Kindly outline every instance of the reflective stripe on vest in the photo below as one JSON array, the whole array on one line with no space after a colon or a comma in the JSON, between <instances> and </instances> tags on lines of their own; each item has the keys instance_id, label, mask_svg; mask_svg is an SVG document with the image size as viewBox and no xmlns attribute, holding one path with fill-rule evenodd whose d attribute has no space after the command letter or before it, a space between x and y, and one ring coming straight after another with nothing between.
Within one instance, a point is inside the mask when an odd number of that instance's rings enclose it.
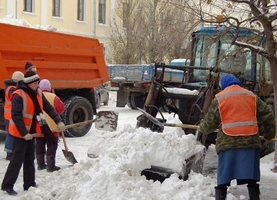
<instances>
[{"instance_id":1,"label":"reflective stripe on vest","mask_svg":"<svg viewBox=\"0 0 277 200\"><path fill-rule=\"evenodd\" d=\"M44 111L43 112L44 117L45 115L46 122L52 132L57 130L58 129L56 124L52 118ZM43 93L45 97L51 105L55 108L54 101L54 100L56 96L54 93L47 92L43 92ZM41 134L37 134L36 137L44 137L44 134L40 133ZM58 136L58 132L57 135L55 136Z\"/></svg>"},{"instance_id":2,"label":"reflective stripe on vest","mask_svg":"<svg viewBox=\"0 0 277 200\"><path fill-rule=\"evenodd\" d=\"M11 97L9 97L9 95L10 89L15 88L17 87L15 86L8 86L5 92L5 96L4 111L4 119L9 120L11 119Z\"/></svg>"},{"instance_id":3,"label":"reflective stripe on vest","mask_svg":"<svg viewBox=\"0 0 277 200\"><path fill-rule=\"evenodd\" d=\"M32 123L33 117L35 110L33 102L29 95L27 93L20 89L17 89L13 94L13 95L17 94L18 95L22 98L23 103L23 107L22 112L23 121L28 132L30 131ZM9 133L14 136L17 137L22 138L22 136L15 125L14 121L11 118L9 126ZM39 89L38 91L37 98L40 106L43 111L42 94ZM38 129L39 126L37 124L36 129ZM41 131L40 130L36 130L39 131Z\"/></svg>"},{"instance_id":4,"label":"reflective stripe on vest","mask_svg":"<svg viewBox=\"0 0 277 200\"><path fill-rule=\"evenodd\" d=\"M222 123L222 128L223 132L227 135L233 136L237 136L254 135L258 133L258 125L256 117L256 96L251 92L237 85L233 85L228 87L221 92L216 95L216 97L219 103L219 111Z\"/></svg>"}]
</instances>

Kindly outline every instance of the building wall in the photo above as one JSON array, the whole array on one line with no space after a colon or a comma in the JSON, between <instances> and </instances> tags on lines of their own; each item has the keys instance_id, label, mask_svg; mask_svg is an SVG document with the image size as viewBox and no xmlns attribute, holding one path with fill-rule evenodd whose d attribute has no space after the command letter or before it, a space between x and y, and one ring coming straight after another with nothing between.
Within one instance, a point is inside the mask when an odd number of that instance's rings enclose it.
<instances>
[{"instance_id":1,"label":"building wall","mask_svg":"<svg viewBox=\"0 0 277 200\"><path fill-rule=\"evenodd\" d=\"M0 18L1 18L5 17L6 13L6 1L2 0L0 0Z\"/></svg>"}]
</instances>

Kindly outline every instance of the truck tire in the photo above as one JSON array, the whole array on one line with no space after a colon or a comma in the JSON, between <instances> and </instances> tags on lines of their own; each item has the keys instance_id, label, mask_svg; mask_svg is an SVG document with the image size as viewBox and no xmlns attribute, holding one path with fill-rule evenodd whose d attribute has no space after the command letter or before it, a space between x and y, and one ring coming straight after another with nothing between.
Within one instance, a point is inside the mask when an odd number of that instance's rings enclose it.
<instances>
[{"instance_id":1,"label":"truck tire","mask_svg":"<svg viewBox=\"0 0 277 200\"><path fill-rule=\"evenodd\" d=\"M136 108L140 108L143 109L145 104L145 99L146 99L145 95L141 94L135 94L134 97L134 101Z\"/></svg>"},{"instance_id":2,"label":"truck tire","mask_svg":"<svg viewBox=\"0 0 277 200\"><path fill-rule=\"evenodd\" d=\"M130 93L128 96L128 100L127 104L129 108L133 109L137 109L137 107L142 109L144 108L145 100L146 99L145 95L136 93Z\"/></svg>"},{"instance_id":3,"label":"truck tire","mask_svg":"<svg viewBox=\"0 0 277 200\"><path fill-rule=\"evenodd\" d=\"M133 95L132 93L128 95L128 98L127 103L128 107L132 109L136 109L136 107L134 99L134 93Z\"/></svg>"},{"instance_id":4,"label":"truck tire","mask_svg":"<svg viewBox=\"0 0 277 200\"><path fill-rule=\"evenodd\" d=\"M90 103L86 98L78 96L76 96L68 99L64 102L65 106L65 110L63 114L62 115L63 120L66 126L67 125L72 124L92 119L94 114L93 111L92 105ZM77 127L73 128L70 128L65 131L65 136L70 137L81 137L87 134L91 128L92 124L90 122L89 124L81 125Z\"/></svg>"}]
</instances>

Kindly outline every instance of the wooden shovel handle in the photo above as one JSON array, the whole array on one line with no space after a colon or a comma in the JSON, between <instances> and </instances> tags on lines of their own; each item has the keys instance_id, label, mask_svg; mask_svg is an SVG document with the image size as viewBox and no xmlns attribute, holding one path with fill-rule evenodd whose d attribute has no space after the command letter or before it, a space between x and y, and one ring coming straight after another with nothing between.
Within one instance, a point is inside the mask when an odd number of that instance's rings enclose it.
<instances>
[{"instance_id":1,"label":"wooden shovel handle","mask_svg":"<svg viewBox=\"0 0 277 200\"><path fill-rule=\"evenodd\" d=\"M65 129L71 128L81 125L91 123L96 121L97 119L98 118L94 118L96 119L88 120L81 122L76 123L67 125L66 124Z\"/></svg>"},{"instance_id":2,"label":"wooden shovel handle","mask_svg":"<svg viewBox=\"0 0 277 200\"><path fill-rule=\"evenodd\" d=\"M164 126L176 127L187 128L199 130L199 126L198 125L186 124L175 124L171 123L173 124L169 123L168 124L166 123L165 122ZM268 141L274 142L277 141L277 138L274 138ZM264 137L262 136L260 136L260 139L264 139ZM218 132L219 130L217 129L213 132Z\"/></svg>"},{"instance_id":3,"label":"wooden shovel handle","mask_svg":"<svg viewBox=\"0 0 277 200\"><path fill-rule=\"evenodd\" d=\"M199 130L199 126L198 125L186 124L177 124L169 123L165 123L164 126L176 127L187 128Z\"/></svg>"},{"instance_id":4,"label":"wooden shovel handle","mask_svg":"<svg viewBox=\"0 0 277 200\"><path fill-rule=\"evenodd\" d=\"M68 151L68 149L65 138L64 131L61 131L61 135L63 140L64 148L65 146L65 151Z\"/></svg>"},{"instance_id":5,"label":"wooden shovel handle","mask_svg":"<svg viewBox=\"0 0 277 200\"><path fill-rule=\"evenodd\" d=\"M200 126L196 125L188 124L177 124L169 123L165 123L164 126L176 127L187 128L191 129L200 130ZM213 132L217 132L220 130L217 129Z\"/></svg>"}]
</instances>

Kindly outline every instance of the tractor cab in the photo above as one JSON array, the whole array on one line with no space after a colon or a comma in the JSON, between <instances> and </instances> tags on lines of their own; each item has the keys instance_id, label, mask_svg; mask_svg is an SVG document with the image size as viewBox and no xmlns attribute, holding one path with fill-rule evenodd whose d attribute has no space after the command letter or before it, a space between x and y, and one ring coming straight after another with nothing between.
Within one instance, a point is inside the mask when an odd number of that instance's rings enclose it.
<instances>
[{"instance_id":1,"label":"tractor cab","mask_svg":"<svg viewBox=\"0 0 277 200\"><path fill-rule=\"evenodd\" d=\"M231 73L237 76L244 84L247 88L259 94L260 89L258 84L256 83L270 80L270 69L268 61L266 59L247 48L239 47L233 44L234 39L242 44L245 43L263 47L265 42L265 39L249 30L241 27L239 31L233 27L218 26L216 27L204 27L193 33L192 38L192 48L193 46L190 62L193 68L188 75L188 82L196 83L199 82L207 82L207 80L211 74L217 73L221 76L227 73Z\"/></svg>"}]
</instances>

